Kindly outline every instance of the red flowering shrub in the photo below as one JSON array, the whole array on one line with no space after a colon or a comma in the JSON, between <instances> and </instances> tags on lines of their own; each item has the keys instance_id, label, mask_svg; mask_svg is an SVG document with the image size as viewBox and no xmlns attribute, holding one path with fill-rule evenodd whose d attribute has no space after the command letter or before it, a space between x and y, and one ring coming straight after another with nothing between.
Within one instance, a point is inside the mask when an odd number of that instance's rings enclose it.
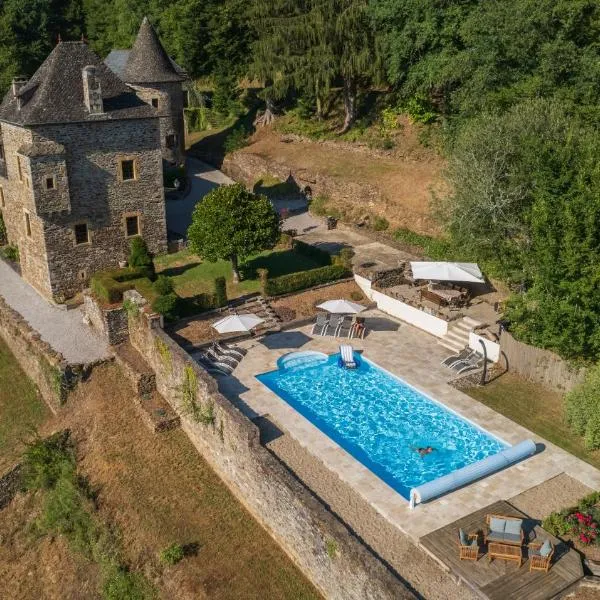
<instances>
[{"instance_id":1,"label":"red flowering shrub","mask_svg":"<svg viewBox=\"0 0 600 600\"><path fill-rule=\"evenodd\" d=\"M596 542L600 533L600 530L592 514L584 513L578 511L571 514L567 519L571 526L571 533L578 538L583 544L588 545Z\"/></svg>"}]
</instances>

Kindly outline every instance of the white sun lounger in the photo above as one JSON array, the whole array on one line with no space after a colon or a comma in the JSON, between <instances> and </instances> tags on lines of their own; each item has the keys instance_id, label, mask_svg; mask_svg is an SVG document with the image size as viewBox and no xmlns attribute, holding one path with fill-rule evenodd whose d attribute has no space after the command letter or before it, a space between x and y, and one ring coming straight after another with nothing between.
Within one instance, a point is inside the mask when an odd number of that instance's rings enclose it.
<instances>
[{"instance_id":1,"label":"white sun lounger","mask_svg":"<svg viewBox=\"0 0 600 600\"><path fill-rule=\"evenodd\" d=\"M347 344L343 344L339 346L342 364L346 368L356 368L357 364L354 358L354 354L353 347Z\"/></svg>"}]
</instances>

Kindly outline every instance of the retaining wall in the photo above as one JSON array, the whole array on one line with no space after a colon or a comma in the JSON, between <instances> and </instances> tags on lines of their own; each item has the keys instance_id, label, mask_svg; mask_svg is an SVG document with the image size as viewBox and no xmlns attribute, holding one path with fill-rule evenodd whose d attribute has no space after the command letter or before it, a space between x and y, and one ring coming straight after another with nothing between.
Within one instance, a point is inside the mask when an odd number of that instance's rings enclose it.
<instances>
[{"instance_id":1,"label":"retaining wall","mask_svg":"<svg viewBox=\"0 0 600 600\"><path fill-rule=\"evenodd\" d=\"M161 329L157 318L141 313L130 317L130 341L155 372L157 389L181 416L181 426L202 456L207 460L236 496L269 532L302 571L327 598L343 600L416 598L409 588L352 534L345 524L329 512L326 508L277 458L261 445L258 427L218 392L216 382L202 369ZM190 388L192 388L197 410L203 416L197 421L190 414Z\"/></svg>"},{"instance_id":2,"label":"retaining wall","mask_svg":"<svg viewBox=\"0 0 600 600\"><path fill-rule=\"evenodd\" d=\"M573 368L569 363L553 352L534 347L518 341L508 331L503 331L500 338L500 350L508 363L508 370L518 374L529 380L546 386L560 392L567 392L585 379L586 368Z\"/></svg>"},{"instance_id":3,"label":"retaining wall","mask_svg":"<svg viewBox=\"0 0 600 600\"><path fill-rule=\"evenodd\" d=\"M89 291L85 291L83 295L84 297L84 305L83 309L91 324L108 342L111 345L119 344L127 340L128 336L128 326L126 310L122 306L112 307L104 307L93 297Z\"/></svg>"}]
</instances>

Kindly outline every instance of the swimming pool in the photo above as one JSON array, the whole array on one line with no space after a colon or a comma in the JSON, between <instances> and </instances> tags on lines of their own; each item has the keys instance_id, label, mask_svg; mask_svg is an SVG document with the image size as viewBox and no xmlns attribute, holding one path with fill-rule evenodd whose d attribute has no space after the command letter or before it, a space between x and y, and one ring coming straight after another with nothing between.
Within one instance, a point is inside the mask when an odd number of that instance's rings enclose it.
<instances>
[{"instance_id":1,"label":"swimming pool","mask_svg":"<svg viewBox=\"0 0 600 600\"><path fill-rule=\"evenodd\" d=\"M299 352L279 358L277 370L257 375L257 379L270 389L405 498L409 499L411 489L505 450L508 445L367 359L355 354L359 365L357 369L344 369L339 366L340 354L328 355L315 352ZM435 449L422 457L415 449L429 446Z\"/></svg>"}]
</instances>

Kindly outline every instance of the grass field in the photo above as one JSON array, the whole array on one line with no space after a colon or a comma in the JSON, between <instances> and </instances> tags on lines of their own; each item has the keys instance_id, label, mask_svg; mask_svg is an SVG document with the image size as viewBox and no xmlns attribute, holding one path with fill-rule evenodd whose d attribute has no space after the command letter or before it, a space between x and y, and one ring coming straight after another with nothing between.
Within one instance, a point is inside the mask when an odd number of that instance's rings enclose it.
<instances>
[{"instance_id":1,"label":"grass field","mask_svg":"<svg viewBox=\"0 0 600 600\"><path fill-rule=\"evenodd\" d=\"M600 469L600 451L587 451L584 446L583 438L572 432L565 420L562 395L547 389L537 384L526 381L512 374L508 373L483 387L476 387L465 390L467 394L486 405L553 443L594 466Z\"/></svg>"},{"instance_id":2,"label":"grass field","mask_svg":"<svg viewBox=\"0 0 600 600\"><path fill-rule=\"evenodd\" d=\"M22 370L16 360L2 340L0 340L0 474L17 462L23 449L25 440L31 438L34 430L49 416L50 412L44 402L39 396L35 387Z\"/></svg>"}]
</instances>

